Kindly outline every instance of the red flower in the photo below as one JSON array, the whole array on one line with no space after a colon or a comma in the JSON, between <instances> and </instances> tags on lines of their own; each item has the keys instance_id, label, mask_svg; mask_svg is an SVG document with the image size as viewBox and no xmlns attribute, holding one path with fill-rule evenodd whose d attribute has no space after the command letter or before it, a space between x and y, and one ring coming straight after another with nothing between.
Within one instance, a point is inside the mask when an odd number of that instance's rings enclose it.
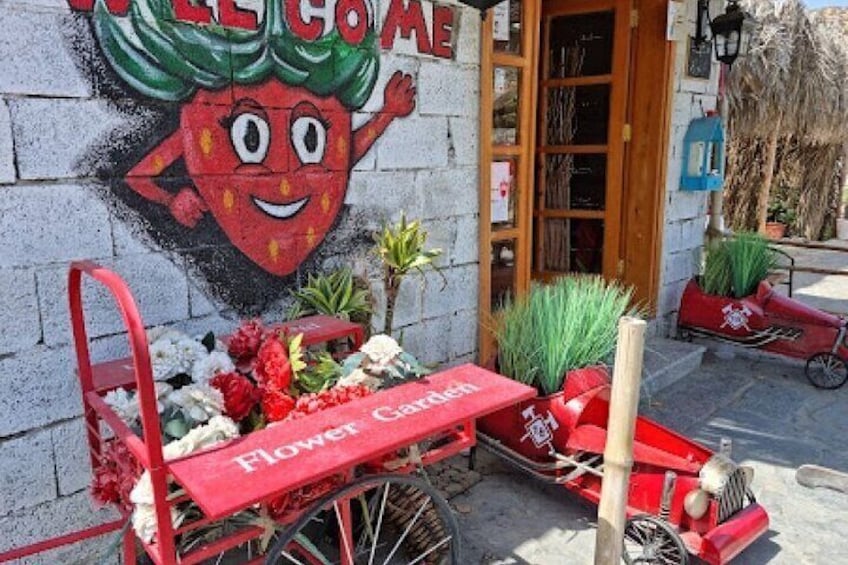
<instances>
[{"instance_id":1,"label":"red flower","mask_svg":"<svg viewBox=\"0 0 848 565\"><path fill-rule=\"evenodd\" d=\"M210 382L211 386L219 390L222 394L224 398L225 408L225 413L237 422L243 420L250 412L259 399L259 393L251 382L244 376L234 372L217 374Z\"/></svg>"},{"instance_id":2,"label":"red flower","mask_svg":"<svg viewBox=\"0 0 848 565\"><path fill-rule=\"evenodd\" d=\"M134 486L141 471L134 457L124 443L113 438L103 443L100 459L100 463L95 469L91 487L91 493L96 502L103 504L117 503L126 510L132 510L133 505L130 501L130 493Z\"/></svg>"},{"instance_id":3,"label":"red flower","mask_svg":"<svg viewBox=\"0 0 848 565\"><path fill-rule=\"evenodd\" d=\"M294 408L295 404L295 400L290 396L282 391L270 389L265 389L261 401L263 413L264 413L268 422L276 422L285 419Z\"/></svg>"},{"instance_id":4,"label":"red flower","mask_svg":"<svg viewBox=\"0 0 848 565\"><path fill-rule=\"evenodd\" d=\"M262 339L265 333L265 330L260 319L253 319L242 323L240 327L235 331L229 339L228 350L229 354L239 362L249 362L252 358L256 356L262 342Z\"/></svg>"},{"instance_id":5,"label":"red flower","mask_svg":"<svg viewBox=\"0 0 848 565\"><path fill-rule=\"evenodd\" d=\"M298 398L293 411L289 416L289 419L297 419L325 409L344 404L353 400L364 397L372 393L370 389L362 385L336 387L317 393L303 395Z\"/></svg>"},{"instance_id":6,"label":"red flower","mask_svg":"<svg viewBox=\"0 0 848 565\"><path fill-rule=\"evenodd\" d=\"M254 375L261 388L279 391L284 391L290 386L292 378L292 369L288 355L288 347L281 337L274 335L264 341L259 349L254 370Z\"/></svg>"}]
</instances>

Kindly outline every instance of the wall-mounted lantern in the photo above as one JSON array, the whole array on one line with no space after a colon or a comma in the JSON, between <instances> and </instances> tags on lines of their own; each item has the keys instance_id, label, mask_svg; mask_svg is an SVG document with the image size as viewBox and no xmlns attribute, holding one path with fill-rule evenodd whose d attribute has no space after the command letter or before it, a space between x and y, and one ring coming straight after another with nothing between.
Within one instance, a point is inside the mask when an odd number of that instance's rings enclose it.
<instances>
[{"instance_id":1,"label":"wall-mounted lantern","mask_svg":"<svg viewBox=\"0 0 848 565\"><path fill-rule=\"evenodd\" d=\"M725 151L725 137L724 130L720 116L714 115L693 120L690 124L684 137L683 160L683 167L680 184L681 190L696 191L706 191L719 190L723 187L724 175Z\"/></svg>"},{"instance_id":2,"label":"wall-mounted lantern","mask_svg":"<svg viewBox=\"0 0 848 565\"><path fill-rule=\"evenodd\" d=\"M708 23L712 35L717 60L731 66L738 56L745 55L748 51L755 23L751 15L741 9L738 0L729 0L724 13L717 16L711 20L709 16L709 0L698 0L697 9L697 21L696 34L693 39L696 44L701 44L707 41L706 28Z\"/></svg>"},{"instance_id":3,"label":"wall-mounted lantern","mask_svg":"<svg viewBox=\"0 0 848 565\"><path fill-rule=\"evenodd\" d=\"M481 13L481 16L485 18L486 11L491 8L505 0L458 0L461 4L478 9Z\"/></svg>"}]
</instances>

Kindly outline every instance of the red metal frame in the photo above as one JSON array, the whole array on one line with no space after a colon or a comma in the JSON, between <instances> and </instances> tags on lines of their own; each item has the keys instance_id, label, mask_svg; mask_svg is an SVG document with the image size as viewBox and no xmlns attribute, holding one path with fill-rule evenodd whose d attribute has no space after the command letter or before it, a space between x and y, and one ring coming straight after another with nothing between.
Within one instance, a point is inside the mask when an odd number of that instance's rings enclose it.
<instances>
[{"instance_id":1,"label":"red metal frame","mask_svg":"<svg viewBox=\"0 0 848 565\"><path fill-rule=\"evenodd\" d=\"M194 564L263 535L262 528L248 527L178 557L174 536L334 475L352 479L356 472L411 472L418 461L427 465L455 454L475 444L475 419L535 395L534 389L499 376L477 366L467 364L324 411L294 422L283 422L220 446L179 459L165 462L145 328L129 288L118 275L94 263L85 261L71 263L68 281L70 308L92 470L101 466L105 426L111 429L111 437L125 444L141 468L150 473L158 527L153 542L141 544L156 565ZM83 273L108 288L114 298L125 325L132 356L92 366L81 293ZM304 346L349 337L355 351L364 341L361 326L321 316L281 325L290 331L304 334ZM129 514L125 510L121 520L63 535L0 554L0 563L118 530L125 524ZM119 386L137 388L144 437L138 437L107 405L101 395ZM279 460L239 482L240 488L232 489L234 475L239 469L238 457L260 448L278 455ZM322 434L336 443L318 451L310 449L299 455L295 465L286 466L279 447ZM175 529L170 518L170 507L191 498L205 512L205 518ZM444 394L435 410L423 409L392 420L391 406L420 405L425 395ZM398 459L398 450L434 436L441 440L414 461ZM136 536L129 527L123 539L124 563L136 563ZM342 443L328 429L345 425L358 432ZM188 494L169 499L167 477L172 476ZM281 518L283 524L293 521L295 514ZM382 409L388 420L375 416Z\"/></svg>"}]
</instances>

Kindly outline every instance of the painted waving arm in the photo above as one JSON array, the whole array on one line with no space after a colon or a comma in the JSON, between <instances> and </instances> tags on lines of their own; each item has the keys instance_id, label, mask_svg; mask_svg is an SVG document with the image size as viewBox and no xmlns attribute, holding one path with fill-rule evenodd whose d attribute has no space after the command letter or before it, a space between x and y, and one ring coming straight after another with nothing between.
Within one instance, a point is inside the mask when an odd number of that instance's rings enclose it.
<instances>
[{"instance_id":1,"label":"painted waving arm","mask_svg":"<svg viewBox=\"0 0 848 565\"><path fill-rule=\"evenodd\" d=\"M396 118L408 116L415 107L415 100L416 90L413 85L411 76L400 71L396 71L389 80L384 91L384 106L374 117L353 133L353 163L357 162L366 154L373 144L382 134L391 122Z\"/></svg>"}]
</instances>

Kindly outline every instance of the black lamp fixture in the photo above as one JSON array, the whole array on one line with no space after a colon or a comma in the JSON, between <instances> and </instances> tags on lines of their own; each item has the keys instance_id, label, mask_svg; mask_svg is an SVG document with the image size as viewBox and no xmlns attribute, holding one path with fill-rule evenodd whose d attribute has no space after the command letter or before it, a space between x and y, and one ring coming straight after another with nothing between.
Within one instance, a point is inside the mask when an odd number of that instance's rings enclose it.
<instances>
[{"instance_id":1,"label":"black lamp fixture","mask_svg":"<svg viewBox=\"0 0 848 565\"><path fill-rule=\"evenodd\" d=\"M478 9L481 13L481 16L485 18L486 11L491 8L505 0L458 0L461 4Z\"/></svg>"},{"instance_id":2,"label":"black lamp fixture","mask_svg":"<svg viewBox=\"0 0 848 565\"><path fill-rule=\"evenodd\" d=\"M708 0L698 0L698 16L696 32L696 36L693 38L696 44L703 44L706 40L706 27L708 23L713 39L717 60L731 66L738 56L747 54L753 31L754 23L753 18L739 7L739 0L729 0L724 13L710 20L708 10Z\"/></svg>"}]
</instances>

